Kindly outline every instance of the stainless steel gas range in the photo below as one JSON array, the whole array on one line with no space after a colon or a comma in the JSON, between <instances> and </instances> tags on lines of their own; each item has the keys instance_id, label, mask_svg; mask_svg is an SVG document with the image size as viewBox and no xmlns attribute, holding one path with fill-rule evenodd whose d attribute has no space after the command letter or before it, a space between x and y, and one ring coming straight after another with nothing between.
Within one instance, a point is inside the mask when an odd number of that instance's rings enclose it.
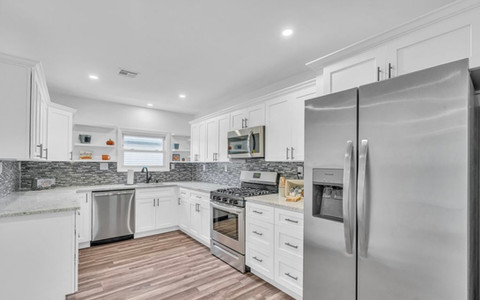
<instances>
[{"instance_id":1,"label":"stainless steel gas range","mask_svg":"<svg viewBox=\"0 0 480 300\"><path fill-rule=\"evenodd\" d=\"M216 191L212 191L210 196L211 202L211 253L224 261L244 274L248 270L245 264L245 198L247 197L277 193L278 189L278 174L274 172L241 171L241 188L236 188L220 189Z\"/></svg>"}]
</instances>

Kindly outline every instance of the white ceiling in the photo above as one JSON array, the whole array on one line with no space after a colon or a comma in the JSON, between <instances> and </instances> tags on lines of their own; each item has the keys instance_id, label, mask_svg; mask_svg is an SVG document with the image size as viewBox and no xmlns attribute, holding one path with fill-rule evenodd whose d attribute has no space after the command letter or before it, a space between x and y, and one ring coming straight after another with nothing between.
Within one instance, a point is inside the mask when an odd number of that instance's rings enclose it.
<instances>
[{"instance_id":1,"label":"white ceiling","mask_svg":"<svg viewBox=\"0 0 480 300\"><path fill-rule=\"evenodd\" d=\"M142 106L152 102L155 108L197 114L222 106L240 96L274 83L309 71L304 64L312 60L355 42L382 32L451 2L452 0L268 0L140 0L88 0L76 1L54 0L0 0L0 51L41 61L45 70L49 89L53 92ZM124 78L117 75L120 67L142 73L135 79ZM287 26L294 28L296 34L288 39L281 37L280 31ZM101 78L94 82L87 77L93 72ZM178 93L186 93L187 99L178 99Z\"/></svg>"}]
</instances>

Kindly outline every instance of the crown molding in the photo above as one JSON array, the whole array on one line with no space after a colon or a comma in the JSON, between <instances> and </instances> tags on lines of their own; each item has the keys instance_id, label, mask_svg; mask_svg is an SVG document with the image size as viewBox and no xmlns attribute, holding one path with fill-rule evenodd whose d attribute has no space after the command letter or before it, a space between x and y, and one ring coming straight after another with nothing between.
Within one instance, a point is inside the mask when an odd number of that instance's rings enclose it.
<instances>
[{"instance_id":1,"label":"crown molding","mask_svg":"<svg viewBox=\"0 0 480 300\"><path fill-rule=\"evenodd\" d=\"M304 65L317 72L323 72L323 68L328 64L339 60L368 50L392 40L396 39L409 33L423 28L468 11L480 7L480 0L459 0L437 9L386 31L355 43L336 51L307 63Z\"/></svg>"}]
</instances>

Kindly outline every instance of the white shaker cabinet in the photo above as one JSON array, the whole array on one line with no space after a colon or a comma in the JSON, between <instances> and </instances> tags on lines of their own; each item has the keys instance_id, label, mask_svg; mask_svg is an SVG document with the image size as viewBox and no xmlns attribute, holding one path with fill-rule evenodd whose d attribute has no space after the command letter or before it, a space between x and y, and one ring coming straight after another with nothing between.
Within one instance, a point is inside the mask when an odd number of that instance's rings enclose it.
<instances>
[{"instance_id":1,"label":"white shaker cabinet","mask_svg":"<svg viewBox=\"0 0 480 300\"><path fill-rule=\"evenodd\" d=\"M175 188L171 187L167 187L163 188L152 188L136 189L135 202L135 234L141 233L145 233L150 231L154 234L159 233L158 231L164 230L178 225L177 221L178 209L178 202ZM141 234L145 236L149 234Z\"/></svg>"},{"instance_id":2,"label":"white shaker cabinet","mask_svg":"<svg viewBox=\"0 0 480 300\"><path fill-rule=\"evenodd\" d=\"M91 193L77 193L77 199L80 205L80 209L78 211L77 209L76 228L77 240L80 248L90 247L91 235Z\"/></svg>"},{"instance_id":3,"label":"white shaker cabinet","mask_svg":"<svg viewBox=\"0 0 480 300\"><path fill-rule=\"evenodd\" d=\"M233 130L252 127L256 126L265 125L265 108L264 104L258 104L245 109L235 111L230 114L231 125L231 129Z\"/></svg>"},{"instance_id":4,"label":"white shaker cabinet","mask_svg":"<svg viewBox=\"0 0 480 300\"><path fill-rule=\"evenodd\" d=\"M32 159L48 160L49 156L47 141L48 135L48 109L49 99L48 92L42 84L41 74L34 68L32 72L31 107L31 149L30 151Z\"/></svg>"},{"instance_id":5,"label":"white shaker cabinet","mask_svg":"<svg viewBox=\"0 0 480 300\"><path fill-rule=\"evenodd\" d=\"M51 103L48 107L48 136L47 141L48 159L54 161L69 161L73 160L72 144L73 118L74 110L57 104Z\"/></svg>"},{"instance_id":6,"label":"white shaker cabinet","mask_svg":"<svg viewBox=\"0 0 480 300\"><path fill-rule=\"evenodd\" d=\"M182 188L180 188L179 192L180 194L178 200L179 212L179 226L181 230L185 231L189 229L190 227L190 200L189 202L190 193L189 191Z\"/></svg>"},{"instance_id":7,"label":"white shaker cabinet","mask_svg":"<svg viewBox=\"0 0 480 300\"><path fill-rule=\"evenodd\" d=\"M206 133L206 157L205 161L210 162L224 161L228 161L228 147L227 138L228 132L230 128L229 120L229 114L220 116L205 121Z\"/></svg>"},{"instance_id":8,"label":"white shaker cabinet","mask_svg":"<svg viewBox=\"0 0 480 300\"><path fill-rule=\"evenodd\" d=\"M200 122L191 125L191 149L192 161L200 162L205 161L206 143L206 137L205 122Z\"/></svg>"},{"instance_id":9,"label":"white shaker cabinet","mask_svg":"<svg viewBox=\"0 0 480 300\"><path fill-rule=\"evenodd\" d=\"M206 246L210 248L210 207L209 194L201 192L180 188L180 196L178 201L179 211L180 228L181 230Z\"/></svg>"}]
</instances>

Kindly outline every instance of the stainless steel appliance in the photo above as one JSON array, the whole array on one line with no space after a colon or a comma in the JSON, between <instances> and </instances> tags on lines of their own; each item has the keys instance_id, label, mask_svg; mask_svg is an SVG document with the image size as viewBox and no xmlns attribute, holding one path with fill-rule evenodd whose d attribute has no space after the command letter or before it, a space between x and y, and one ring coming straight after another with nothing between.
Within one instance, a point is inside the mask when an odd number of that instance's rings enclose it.
<instances>
[{"instance_id":1,"label":"stainless steel appliance","mask_svg":"<svg viewBox=\"0 0 480 300\"><path fill-rule=\"evenodd\" d=\"M211 200L211 250L212 254L218 257L243 273L248 271L245 265L245 207L246 197L276 193L278 189L277 187L278 175L276 172L259 172L241 171L241 188L236 188L220 189L216 191L212 191L210 196Z\"/></svg>"},{"instance_id":2,"label":"stainless steel appliance","mask_svg":"<svg viewBox=\"0 0 480 300\"><path fill-rule=\"evenodd\" d=\"M132 238L135 230L135 205L134 200L135 190L121 190L117 191L93 192L92 221L92 244L101 244L114 241Z\"/></svg>"},{"instance_id":3,"label":"stainless steel appliance","mask_svg":"<svg viewBox=\"0 0 480 300\"><path fill-rule=\"evenodd\" d=\"M464 300L477 298L478 246L478 170L477 133L474 112L479 110L473 100L467 60L463 60L307 101L305 105L306 128L305 135L305 180L304 299L379 300L413 299L432 300Z\"/></svg>"},{"instance_id":4,"label":"stainless steel appliance","mask_svg":"<svg viewBox=\"0 0 480 300\"><path fill-rule=\"evenodd\" d=\"M257 126L259 127L254 127L236 130L228 132L228 158L263 158L265 155L265 126Z\"/></svg>"}]
</instances>

